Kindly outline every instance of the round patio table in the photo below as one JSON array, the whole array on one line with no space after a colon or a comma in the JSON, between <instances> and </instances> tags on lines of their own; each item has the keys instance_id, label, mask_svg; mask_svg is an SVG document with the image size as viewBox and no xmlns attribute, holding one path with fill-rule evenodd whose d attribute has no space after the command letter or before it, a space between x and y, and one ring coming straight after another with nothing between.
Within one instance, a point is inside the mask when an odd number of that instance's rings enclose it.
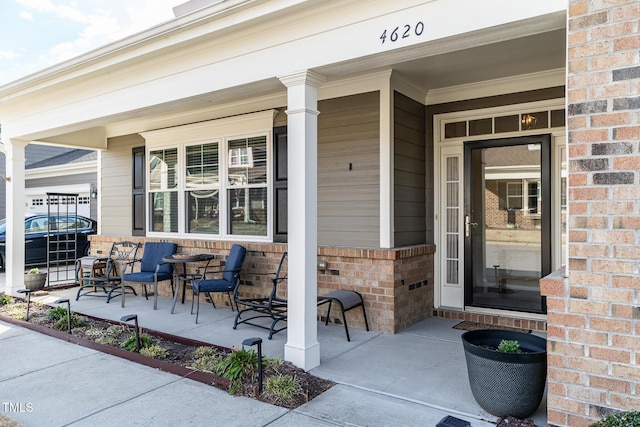
<instances>
[{"instance_id":1,"label":"round patio table","mask_svg":"<svg viewBox=\"0 0 640 427\"><path fill-rule=\"evenodd\" d=\"M196 273L187 273L187 264L192 263L197 263L207 261L207 266L211 259L215 258L215 254L173 254L175 255L163 258L163 262L170 263L173 267L175 286L173 301L171 312L173 315L177 299L179 290L181 283L183 287L182 296L182 304L184 304L187 284L195 279L200 277L200 275Z\"/></svg>"}]
</instances>

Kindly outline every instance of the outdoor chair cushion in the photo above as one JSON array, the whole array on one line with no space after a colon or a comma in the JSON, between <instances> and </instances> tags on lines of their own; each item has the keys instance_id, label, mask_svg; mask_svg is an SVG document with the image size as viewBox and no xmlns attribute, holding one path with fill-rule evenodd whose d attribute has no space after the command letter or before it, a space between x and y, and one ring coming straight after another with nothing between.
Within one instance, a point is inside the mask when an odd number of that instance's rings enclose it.
<instances>
[{"instance_id":1,"label":"outdoor chair cushion","mask_svg":"<svg viewBox=\"0 0 640 427\"><path fill-rule=\"evenodd\" d=\"M128 273L122 276L126 282L127 281L142 283L143 282L149 283L153 283L155 279L155 275L153 271L139 271L141 272ZM172 274L170 271L169 273L159 272L157 278L158 281L168 280L172 279Z\"/></svg>"}]
</instances>

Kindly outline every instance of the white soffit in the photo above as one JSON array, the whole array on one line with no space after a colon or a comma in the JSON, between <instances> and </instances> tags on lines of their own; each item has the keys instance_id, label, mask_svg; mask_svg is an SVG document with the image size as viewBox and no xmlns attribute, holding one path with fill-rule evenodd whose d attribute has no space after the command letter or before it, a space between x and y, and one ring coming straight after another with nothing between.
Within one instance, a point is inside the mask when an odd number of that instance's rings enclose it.
<instances>
[{"instance_id":1,"label":"white soffit","mask_svg":"<svg viewBox=\"0 0 640 427\"><path fill-rule=\"evenodd\" d=\"M511 77L461 85L452 87L430 90L427 95L425 102L428 105L432 105L444 103L513 93L559 86L564 86L566 83L566 69L559 69L536 73L515 76Z\"/></svg>"}]
</instances>

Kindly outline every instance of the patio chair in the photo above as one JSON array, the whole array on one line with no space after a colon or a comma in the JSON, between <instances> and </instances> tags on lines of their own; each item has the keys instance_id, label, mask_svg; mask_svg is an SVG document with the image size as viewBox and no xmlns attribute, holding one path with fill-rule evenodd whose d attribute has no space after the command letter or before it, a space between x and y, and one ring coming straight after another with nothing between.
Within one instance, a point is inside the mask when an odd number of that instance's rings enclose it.
<instances>
[{"instance_id":1,"label":"patio chair","mask_svg":"<svg viewBox=\"0 0 640 427\"><path fill-rule=\"evenodd\" d=\"M345 313L350 310L361 307L365 325L367 331L369 331L369 327L366 314L363 297L359 292L350 290L337 290L317 297L318 303L318 307L327 303L329 304L325 320L325 325L328 324L330 316L332 304L335 301L338 305L341 312L343 325L345 329L347 340L350 341L350 336Z\"/></svg>"},{"instance_id":2,"label":"patio chair","mask_svg":"<svg viewBox=\"0 0 640 427\"><path fill-rule=\"evenodd\" d=\"M276 333L286 329L287 311L287 300L282 298L277 297L278 286L287 278L283 271L283 266L287 259L287 252L284 252L281 258L277 269L271 281L272 286L269 295L265 297L245 298L240 297L240 285L234 292L234 297L238 311L234 323L233 329L236 329L238 325L243 323L269 330L269 340ZM256 319L267 318L271 321L267 324L257 322ZM284 326L276 327L281 320L285 322ZM241 318L245 314L250 317Z\"/></svg>"},{"instance_id":3,"label":"patio chair","mask_svg":"<svg viewBox=\"0 0 640 427\"><path fill-rule=\"evenodd\" d=\"M76 280L80 285L77 293L76 300L83 296L91 296L106 297L108 302L113 298L120 295L117 290L126 291L126 288L130 289L134 295L137 295L135 291L131 286L126 286L123 290L121 287L121 274L125 272L127 262L136 258L137 252L140 244L129 241L120 241L112 244L108 257L85 256L76 260L75 268ZM98 292L98 288L102 289L103 294Z\"/></svg>"},{"instance_id":4,"label":"patio chair","mask_svg":"<svg viewBox=\"0 0 640 427\"><path fill-rule=\"evenodd\" d=\"M131 272L135 263L140 263L139 271L128 273L122 275L122 288L124 289L125 283L135 283L142 284L147 301L148 299L147 284L154 284L154 310L157 309L158 282L170 280L173 292L173 276L172 265L163 261L163 257L168 257L176 253L177 249L177 244L168 242L148 242L144 244L144 250L142 258L129 261L127 264L131 266ZM122 307L124 307L124 293L122 293Z\"/></svg>"},{"instance_id":5,"label":"patio chair","mask_svg":"<svg viewBox=\"0 0 640 427\"><path fill-rule=\"evenodd\" d=\"M216 306L210 294L212 292L222 292L227 293L233 312L233 302L231 298L231 292L233 292L240 282L240 275L242 267L246 254L246 248L240 245L234 244L231 249L224 265L224 270L216 270L212 271L207 269L203 270L202 276L193 282L192 306L191 313L193 313L193 301L196 300L196 325L198 321L200 297L200 293L205 293L209 298L215 310ZM213 275L222 275L216 278L210 277Z\"/></svg>"}]
</instances>

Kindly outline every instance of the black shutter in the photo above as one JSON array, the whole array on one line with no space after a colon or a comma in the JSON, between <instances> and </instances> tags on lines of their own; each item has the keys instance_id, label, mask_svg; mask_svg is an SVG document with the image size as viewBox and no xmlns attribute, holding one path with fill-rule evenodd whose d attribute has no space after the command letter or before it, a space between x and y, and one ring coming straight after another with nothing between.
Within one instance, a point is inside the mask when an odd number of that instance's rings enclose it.
<instances>
[{"instance_id":1,"label":"black shutter","mask_svg":"<svg viewBox=\"0 0 640 427\"><path fill-rule=\"evenodd\" d=\"M283 126L274 128L274 156L275 160L274 165L274 242L287 242L288 219L287 190L288 175L287 166L287 127Z\"/></svg>"},{"instance_id":2,"label":"black shutter","mask_svg":"<svg viewBox=\"0 0 640 427\"><path fill-rule=\"evenodd\" d=\"M145 236L146 232L145 223L146 225L145 202L145 147L136 147L132 149L132 236Z\"/></svg>"},{"instance_id":3,"label":"black shutter","mask_svg":"<svg viewBox=\"0 0 640 427\"><path fill-rule=\"evenodd\" d=\"M499 209L501 210L505 210L508 208L507 199L507 185L505 181L498 181L498 187L499 205Z\"/></svg>"}]
</instances>

